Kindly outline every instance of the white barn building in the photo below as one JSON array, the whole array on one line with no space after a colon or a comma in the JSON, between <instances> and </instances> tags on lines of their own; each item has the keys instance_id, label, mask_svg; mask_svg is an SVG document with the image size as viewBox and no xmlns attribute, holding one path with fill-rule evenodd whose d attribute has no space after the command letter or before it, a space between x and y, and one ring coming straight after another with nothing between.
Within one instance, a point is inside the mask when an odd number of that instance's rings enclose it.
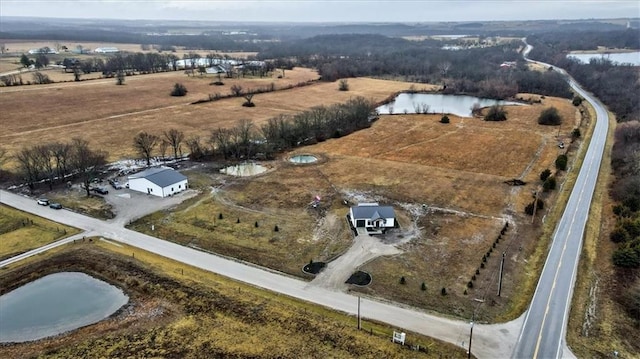
<instances>
[{"instance_id":1,"label":"white barn building","mask_svg":"<svg viewBox=\"0 0 640 359\"><path fill-rule=\"evenodd\" d=\"M133 190L161 197L166 197L188 189L188 182L187 177L169 167L158 167L148 169L133 175L128 176L129 188Z\"/></svg>"},{"instance_id":2,"label":"white barn building","mask_svg":"<svg viewBox=\"0 0 640 359\"><path fill-rule=\"evenodd\" d=\"M396 227L395 213L392 206L381 206L377 203L362 203L350 208L349 218L354 229L363 228L370 234L383 234L387 229Z\"/></svg>"}]
</instances>

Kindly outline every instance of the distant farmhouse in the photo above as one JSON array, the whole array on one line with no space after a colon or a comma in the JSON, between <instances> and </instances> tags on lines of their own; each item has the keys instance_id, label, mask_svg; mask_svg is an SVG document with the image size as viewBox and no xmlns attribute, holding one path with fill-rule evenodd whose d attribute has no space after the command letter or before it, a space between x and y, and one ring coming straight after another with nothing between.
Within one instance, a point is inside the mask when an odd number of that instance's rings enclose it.
<instances>
[{"instance_id":1,"label":"distant farmhouse","mask_svg":"<svg viewBox=\"0 0 640 359\"><path fill-rule=\"evenodd\" d=\"M129 186L130 189L156 196L163 197L167 197L185 190L188 188L188 182L187 177L169 167L158 167L148 169L133 175L128 176Z\"/></svg>"},{"instance_id":2,"label":"distant farmhouse","mask_svg":"<svg viewBox=\"0 0 640 359\"><path fill-rule=\"evenodd\" d=\"M370 234L380 234L385 233L387 229L396 227L397 223L395 217L395 213L393 207L389 206L381 206L377 203L361 203L356 206L350 208L349 216L352 227L356 229L363 228Z\"/></svg>"},{"instance_id":3,"label":"distant farmhouse","mask_svg":"<svg viewBox=\"0 0 640 359\"><path fill-rule=\"evenodd\" d=\"M118 53L120 50L118 48L114 47L99 47L95 49L92 51L95 53Z\"/></svg>"}]
</instances>

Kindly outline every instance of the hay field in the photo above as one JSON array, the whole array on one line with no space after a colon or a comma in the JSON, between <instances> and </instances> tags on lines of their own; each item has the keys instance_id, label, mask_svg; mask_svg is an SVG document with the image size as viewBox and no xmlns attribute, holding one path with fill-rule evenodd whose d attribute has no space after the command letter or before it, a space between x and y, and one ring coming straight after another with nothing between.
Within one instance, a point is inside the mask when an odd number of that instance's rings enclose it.
<instances>
[{"instance_id":1,"label":"hay field","mask_svg":"<svg viewBox=\"0 0 640 359\"><path fill-rule=\"evenodd\" d=\"M285 78L258 78L224 79L225 86L212 86L213 77L188 77L181 72L175 72L127 77L123 86L115 86L115 79L107 79L46 85L0 88L0 106L4 109L3 116L4 132L0 135L4 148L13 154L25 146L46 142L63 141L76 137L86 138L92 145L108 151L110 161L133 156L132 139L138 131L146 131L159 134L168 128L178 128L188 136L197 135L207 139L210 130L220 127L233 127L239 119L250 119L258 126L269 118L288 113L296 113L314 106L343 102L354 96L362 96L380 101L397 91L406 90L411 84L400 82L365 79L350 79L351 91L340 92L336 83L317 83L300 88L254 95L255 108L242 107L243 98L231 98L203 104L191 105L193 101L204 99L217 92L225 95L230 93L230 87L237 83L245 89L269 86L272 82L279 89L318 78L317 72L307 69L298 68L286 72ZM176 82L182 83L189 91L185 97L173 97L168 94Z\"/></svg>"}]
</instances>

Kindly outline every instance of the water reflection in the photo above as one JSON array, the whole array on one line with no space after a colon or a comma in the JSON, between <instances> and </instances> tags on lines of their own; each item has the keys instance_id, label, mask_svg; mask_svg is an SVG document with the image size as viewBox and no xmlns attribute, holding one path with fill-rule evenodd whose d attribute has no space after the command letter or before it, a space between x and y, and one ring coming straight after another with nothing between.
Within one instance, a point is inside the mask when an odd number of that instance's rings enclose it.
<instances>
[{"instance_id":1,"label":"water reflection","mask_svg":"<svg viewBox=\"0 0 640 359\"><path fill-rule=\"evenodd\" d=\"M427 113L436 113L453 114L462 117L472 117L472 109L475 104L479 104L480 107L487 107L495 105L523 105L515 102L496 100L463 95L457 95L410 93L401 93L391 102L377 108L378 114L404 114Z\"/></svg>"},{"instance_id":2,"label":"water reflection","mask_svg":"<svg viewBox=\"0 0 640 359\"><path fill-rule=\"evenodd\" d=\"M108 317L128 302L128 297L118 288L83 273L73 272L63 272L49 275L27 284L1 296L0 297L0 342L23 342L35 340L55 335L98 322Z\"/></svg>"}]
</instances>

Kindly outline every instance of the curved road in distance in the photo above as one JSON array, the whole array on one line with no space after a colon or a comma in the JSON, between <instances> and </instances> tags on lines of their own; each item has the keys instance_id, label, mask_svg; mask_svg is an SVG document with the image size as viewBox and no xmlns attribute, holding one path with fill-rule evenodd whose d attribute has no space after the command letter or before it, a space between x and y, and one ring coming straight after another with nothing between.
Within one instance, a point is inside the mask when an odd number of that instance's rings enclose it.
<instances>
[{"instance_id":1,"label":"curved road in distance","mask_svg":"<svg viewBox=\"0 0 640 359\"><path fill-rule=\"evenodd\" d=\"M596 125L581 168L563 214L553 234L551 247L530 306L525 316L524 323L513 354L513 358L560 358L571 353L564 353L566 346L566 329L578 264L581 252L583 238L593 195L599 172L608 130L608 113L600 101L582 88L563 70L544 63L530 60L526 57L532 48L529 44L524 54L526 60L550 67L564 75L572 88L596 109Z\"/></svg>"}]
</instances>

